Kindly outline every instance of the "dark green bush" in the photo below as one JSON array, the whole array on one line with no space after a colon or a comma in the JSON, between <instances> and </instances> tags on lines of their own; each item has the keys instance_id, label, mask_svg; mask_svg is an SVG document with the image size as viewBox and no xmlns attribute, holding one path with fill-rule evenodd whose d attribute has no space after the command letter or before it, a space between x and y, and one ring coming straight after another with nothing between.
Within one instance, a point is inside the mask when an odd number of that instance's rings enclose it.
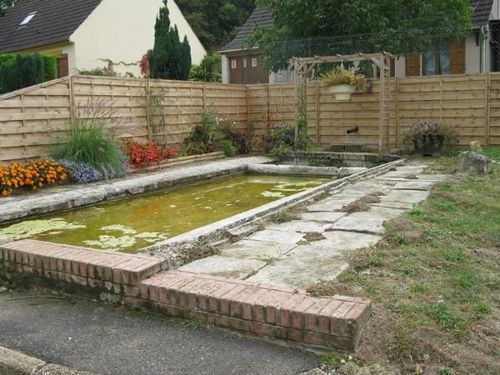
<instances>
[{"instance_id":1,"label":"dark green bush","mask_svg":"<svg viewBox=\"0 0 500 375\"><path fill-rule=\"evenodd\" d=\"M3 93L17 90L26 87L38 84L44 81L44 58L38 53L33 54L18 54L13 58L8 56L3 58L5 62L0 64L0 93Z\"/></svg>"},{"instance_id":2,"label":"dark green bush","mask_svg":"<svg viewBox=\"0 0 500 375\"><path fill-rule=\"evenodd\" d=\"M58 78L58 61L59 61L58 57L54 56L49 56L45 55L43 56L44 68L44 81L49 81Z\"/></svg>"}]
</instances>

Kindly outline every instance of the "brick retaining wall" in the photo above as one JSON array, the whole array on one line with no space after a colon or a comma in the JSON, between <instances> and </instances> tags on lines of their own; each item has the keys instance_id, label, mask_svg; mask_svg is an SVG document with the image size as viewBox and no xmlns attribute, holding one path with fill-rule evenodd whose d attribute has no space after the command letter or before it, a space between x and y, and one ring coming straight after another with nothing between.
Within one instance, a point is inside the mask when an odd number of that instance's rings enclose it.
<instances>
[{"instance_id":1,"label":"brick retaining wall","mask_svg":"<svg viewBox=\"0 0 500 375\"><path fill-rule=\"evenodd\" d=\"M0 264L6 274L13 274L38 277L47 280L78 287L84 289L104 290L117 296L116 300L130 307L143 308L159 311L171 316L196 319L217 326L269 337L346 351L356 351L362 330L367 323L371 312L371 304L369 300L347 297L318 298L310 297L303 291L234 279L176 271L161 272L169 268L168 264L156 258L139 255L107 252L31 240L23 240L0 246Z\"/></svg>"}]
</instances>

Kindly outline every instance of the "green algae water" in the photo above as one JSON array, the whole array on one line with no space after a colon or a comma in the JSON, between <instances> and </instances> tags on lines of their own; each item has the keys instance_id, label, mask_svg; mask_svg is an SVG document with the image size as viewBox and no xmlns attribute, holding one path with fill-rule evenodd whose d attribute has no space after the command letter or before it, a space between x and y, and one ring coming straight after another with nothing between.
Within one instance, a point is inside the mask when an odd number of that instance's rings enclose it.
<instances>
[{"instance_id":1,"label":"green algae water","mask_svg":"<svg viewBox=\"0 0 500 375\"><path fill-rule=\"evenodd\" d=\"M18 240L26 238L111 251L136 252L140 249L208 224L212 223L322 184L330 180L321 178L278 176L265 176L245 175L198 183L194 185L183 186L159 193L80 209L59 214L37 220L29 220L0 229L0 239Z\"/></svg>"}]
</instances>

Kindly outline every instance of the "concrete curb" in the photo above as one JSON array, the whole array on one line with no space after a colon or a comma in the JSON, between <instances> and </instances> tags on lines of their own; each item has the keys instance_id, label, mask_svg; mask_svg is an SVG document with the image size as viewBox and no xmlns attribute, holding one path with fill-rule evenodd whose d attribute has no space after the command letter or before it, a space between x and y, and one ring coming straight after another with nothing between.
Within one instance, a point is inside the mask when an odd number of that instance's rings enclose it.
<instances>
[{"instance_id":1,"label":"concrete curb","mask_svg":"<svg viewBox=\"0 0 500 375\"><path fill-rule=\"evenodd\" d=\"M0 375L97 375L89 373L70 369L66 367L48 363L44 361L34 358L19 352L2 347L0 347Z\"/></svg>"}]
</instances>

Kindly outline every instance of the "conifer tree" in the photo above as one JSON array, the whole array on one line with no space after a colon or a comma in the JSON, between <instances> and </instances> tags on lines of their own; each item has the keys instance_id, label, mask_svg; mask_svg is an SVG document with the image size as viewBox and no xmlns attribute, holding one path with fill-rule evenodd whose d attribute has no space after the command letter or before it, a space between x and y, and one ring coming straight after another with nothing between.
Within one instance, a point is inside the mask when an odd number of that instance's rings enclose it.
<instances>
[{"instance_id":1,"label":"conifer tree","mask_svg":"<svg viewBox=\"0 0 500 375\"><path fill-rule=\"evenodd\" d=\"M156 20L155 29L155 40L154 47L149 57L150 74L150 78L182 80L187 80L189 76L189 72L191 68L191 56L189 42L185 36L183 43L181 42L177 26L172 28L169 17L169 13L167 5L167 0L164 0L164 6L161 8Z\"/></svg>"}]
</instances>

